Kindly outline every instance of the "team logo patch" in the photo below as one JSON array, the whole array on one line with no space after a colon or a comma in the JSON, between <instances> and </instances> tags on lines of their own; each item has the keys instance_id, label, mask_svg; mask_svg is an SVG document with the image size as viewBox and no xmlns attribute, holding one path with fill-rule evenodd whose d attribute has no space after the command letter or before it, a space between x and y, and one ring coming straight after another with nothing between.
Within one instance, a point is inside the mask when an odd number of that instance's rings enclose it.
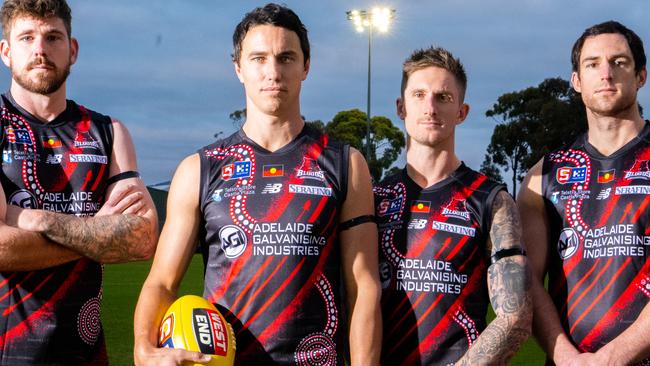
<instances>
[{"instance_id":1,"label":"team logo patch","mask_svg":"<svg viewBox=\"0 0 650 366\"><path fill-rule=\"evenodd\" d=\"M431 202L429 201L425 201L414 200L411 204L411 212L416 213L428 213L430 212Z\"/></svg>"},{"instance_id":2,"label":"team logo patch","mask_svg":"<svg viewBox=\"0 0 650 366\"><path fill-rule=\"evenodd\" d=\"M446 217L457 218L462 220L469 221L470 219L470 214L467 209L466 204L466 200L463 199L461 200L454 198L447 206L443 208L441 214Z\"/></svg>"},{"instance_id":3,"label":"team logo patch","mask_svg":"<svg viewBox=\"0 0 650 366\"><path fill-rule=\"evenodd\" d=\"M75 163L95 163L104 165L108 164L108 160L107 156L88 154L70 154L69 157L70 162Z\"/></svg>"},{"instance_id":4,"label":"team logo patch","mask_svg":"<svg viewBox=\"0 0 650 366\"><path fill-rule=\"evenodd\" d=\"M61 140L56 137L45 137L42 142L43 149L44 148L48 148L52 149L57 148L61 148L62 144Z\"/></svg>"},{"instance_id":5,"label":"team logo patch","mask_svg":"<svg viewBox=\"0 0 650 366\"><path fill-rule=\"evenodd\" d=\"M611 169L609 170L603 171L599 171L598 173L597 182L602 184L612 182L615 178L615 169Z\"/></svg>"},{"instance_id":6,"label":"team logo patch","mask_svg":"<svg viewBox=\"0 0 650 366\"><path fill-rule=\"evenodd\" d=\"M585 165L580 167L563 167L559 168L556 172L556 178L557 182L561 184L574 183L580 183L586 181L587 168Z\"/></svg>"},{"instance_id":7,"label":"team logo patch","mask_svg":"<svg viewBox=\"0 0 650 366\"><path fill-rule=\"evenodd\" d=\"M624 178L627 180L637 179L650 180L650 170L648 164L648 160L635 160L635 162L628 172L626 170Z\"/></svg>"},{"instance_id":8,"label":"team logo patch","mask_svg":"<svg viewBox=\"0 0 650 366\"><path fill-rule=\"evenodd\" d=\"M290 184L289 187L289 193L306 194L310 195L325 196L332 196L332 188L327 187L321 187L304 185Z\"/></svg>"},{"instance_id":9,"label":"team logo patch","mask_svg":"<svg viewBox=\"0 0 650 366\"><path fill-rule=\"evenodd\" d=\"M15 192L9 197L8 202L9 204L23 208L28 209L34 209L38 208L37 203L36 197L29 191L24 189L22 189Z\"/></svg>"},{"instance_id":10,"label":"team logo patch","mask_svg":"<svg viewBox=\"0 0 650 366\"><path fill-rule=\"evenodd\" d=\"M407 227L407 229L411 229L420 230L425 228L427 223L427 220L425 219L412 219L409 223Z\"/></svg>"},{"instance_id":11,"label":"team logo patch","mask_svg":"<svg viewBox=\"0 0 650 366\"><path fill-rule=\"evenodd\" d=\"M616 187L615 192L616 195L646 195L650 194L650 186L639 185L635 185L633 186L622 186Z\"/></svg>"},{"instance_id":12,"label":"team logo patch","mask_svg":"<svg viewBox=\"0 0 650 366\"><path fill-rule=\"evenodd\" d=\"M15 140L17 144L29 145L33 145L33 142L29 133L26 129L16 129L15 132Z\"/></svg>"},{"instance_id":13,"label":"team logo patch","mask_svg":"<svg viewBox=\"0 0 650 366\"><path fill-rule=\"evenodd\" d=\"M380 202L378 206L377 214L380 216L390 215L399 211L402 205L403 197L398 197L393 199L385 199Z\"/></svg>"},{"instance_id":14,"label":"team logo patch","mask_svg":"<svg viewBox=\"0 0 650 366\"><path fill-rule=\"evenodd\" d=\"M9 150L3 150L3 162L9 164L13 161L11 151Z\"/></svg>"},{"instance_id":15,"label":"team logo patch","mask_svg":"<svg viewBox=\"0 0 650 366\"><path fill-rule=\"evenodd\" d=\"M221 247L224 252L225 256L230 259L234 259L240 256L245 250L247 246L247 237L243 230L239 227L234 225L226 225L219 231L219 235L221 243Z\"/></svg>"},{"instance_id":16,"label":"team logo patch","mask_svg":"<svg viewBox=\"0 0 650 366\"><path fill-rule=\"evenodd\" d=\"M612 188L610 187L600 191L596 198L598 200L602 200L606 199L610 196Z\"/></svg>"},{"instance_id":17,"label":"team logo patch","mask_svg":"<svg viewBox=\"0 0 650 366\"><path fill-rule=\"evenodd\" d=\"M174 315L175 314L171 313L164 319L160 327L159 338L159 345L164 348L174 348L173 338L172 337L174 330Z\"/></svg>"},{"instance_id":18,"label":"team logo patch","mask_svg":"<svg viewBox=\"0 0 650 366\"><path fill-rule=\"evenodd\" d=\"M579 239L578 235L574 229L570 228L565 228L561 233L558 240L557 247L558 253L561 259L565 260L569 258L576 253L579 245Z\"/></svg>"},{"instance_id":19,"label":"team logo patch","mask_svg":"<svg viewBox=\"0 0 650 366\"><path fill-rule=\"evenodd\" d=\"M46 163L49 164L61 164L62 162L63 155L61 154L48 154L46 159Z\"/></svg>"},{"instance_id":20,"label":"team logo patch","mask_svg":"<svg viewBox=\"0 0 650 366\"><path fill-rule=\"evenodd\" d=\"M224 356L227 354L228 346L228 340L225 325L218 313L212 310L203 308L195 308L193 311L193 324L194 335L200 351L205 354L210 354Z\"/></svg>"},{"instance_id":21,"label":"team logo patch","mask_svg":"<svg viewBox=\"0 0 650 366\"><path fill-rule=\"evenodd\" d=\"M300 167L296 169L296 178L312 179L320 181L325 183L325 178L324 171L322 170L314 159L303 157L302 163Z\"/></svg>"},{"instance_id":22,"label":"team logo patch","mask_svg":"<svg viewBox=\"0 0 650 366\"><path fill-rule=\"evenodd\" d=\"M5 128L5 134L7 137L7 141L10 143L16 143L16 135L14 130L13 127L9 126L8 126L6 127Z\"/></svg>"},{"instance_id":23,"label":"team logo patch","mask_svg":"<svg viewBox=\"0 0 650 366\"><path fill-rule=\"evenodd\" d=\"M474 237L476 233L476 228L452 224L446 222L432 221L432 229L435 230L443 231L462 235L467 236Z\"/></svg>"},{"instance_id":24,"label":"team logo patch","mask_svg":"<svg viewBox=\"0 0 650 366\"><path fill-rule=\"evenodd\" d=\"M379 275L381 283L382 289L386 289L389 287L391 280L391 268L390 264L384 261L383 261L379 263Z\"/></svg>"},{"instance_id":25,"label":"team logo patch","mask_svg":"<svg viewBox=\"0 0 650 366\"><path fill-rule=\"evenodd\" d=\"M78 148L90 148L99 149L100 147L99 142L94 139L89 132L77 132L74 142L74 146Z\"/></svg>"},{"instance_id":26,"label":"team logo patch","mask_svg":"<svg viewBox=\"0 0 650 366\"><path fill-rule=\"evenodd\" d=\"M227 166L222 167L222 179L227 180L239 179L243 178L247 178L251 176L251 161L239 161L232 164L225 165Z\"/></svg>"},{"instance_id":27,"label":"team logo patch","mask_svg":"<svg viewBox=\"0 0 650 366\"><path fill-rule=\"evenodd\" d=\"M217 189L213 192L212 196L212 200L216 202L221 202L222 198L223 198L222 195L223 189Z\"/></svg>"},{"instance_id":28,"label":"team logo patch","mask_svg":"<svg viewBox=\"0 0 650 366\"><path fill-rule=\"evenodd\" d=\"M281 165L263 165L263 177L282 177L284 174L284 165L279 164Z\"/></svg>"},{"instance_id":29,"label":"team logo patch","mask_svg":"<svg viewBox=\"0 0 650 366\"><path fill-rule=\"evenodd\" d=\"M280 192L283 186L282 183L276 183L274 184L267 184L263 189L261 193L264 194L276 194Z\"/></svg>"}]
</instances>

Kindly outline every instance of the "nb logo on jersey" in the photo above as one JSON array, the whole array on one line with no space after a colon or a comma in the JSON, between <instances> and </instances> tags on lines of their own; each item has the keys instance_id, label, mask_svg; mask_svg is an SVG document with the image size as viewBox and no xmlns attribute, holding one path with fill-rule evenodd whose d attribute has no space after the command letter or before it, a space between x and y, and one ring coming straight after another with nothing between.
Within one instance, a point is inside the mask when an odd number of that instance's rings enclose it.
<instances>
[{"instance_id":1,"label":"nb logo on jersey","mask_svg":"<svg viewBox=\"0 0 650 366\"><path fill-rule=\"evenodd\" d=\"M48 154L46 161L47 164L61 164L63 155L61 154Z\"/></svg>"},{"instance_id":2,"label":"nb logo on jersey","mask_svg":"<svg viewBox=\"0 0 650 366\"><path fill-rule=\"evenodd\" d=\"M283 185L280 183L276 183L272 184L267 184L264 188L261 193L264 194L275 194L280 192L282 188Z\"/></svg>"},{"instance_id":3,"label":"nb logo on jersey","mask_svg":"<svg viewBox=\"0 0 650 366\"><path fill-rule=\"evenodd\" d=\"M221 241L221 247L225 254L227 258L233 259L238 257L245 251L247 244L247 237L243 230L237 226L233 225L227 225L222 228L219 232L219 236Z\"/></svg>"},{"instance_id":4,"label":"nb logo on jersey","mask_svg":"<svg viewBox=\"0 0 650 366\"><path fill-rule=\"evenodd\" d=\"M596 199L598 200L602 200L606 199L610 196L611 192L611 186L610 188L604 189L599 193Z\"/></svg>"},{"instance_id":5,"label":"nb logo on jersey","mask_svg":"<svg viewBox=\"0 0 650 366\"><path fill-rule=\"evenodd\" d=\"M408 229L416 229L418 230L423 229L426 227L427 221L426 219L413 219L409 222L408 227Z\"/></svg>"}]
</instances>

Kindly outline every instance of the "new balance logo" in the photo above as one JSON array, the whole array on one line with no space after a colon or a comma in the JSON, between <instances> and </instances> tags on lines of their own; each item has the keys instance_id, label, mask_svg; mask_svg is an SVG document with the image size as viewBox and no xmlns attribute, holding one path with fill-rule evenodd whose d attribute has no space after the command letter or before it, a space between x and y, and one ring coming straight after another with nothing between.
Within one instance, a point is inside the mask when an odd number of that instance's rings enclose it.
<instances>
[{"instance_id":1,"label":"new balance logo","mask_svg":"<svg viewBox=\"0 0 650 366\"><path fill-rule=\"evenodd\" d=\"M408 227L408 229L419 229L417 230L423 229L426 227L427 221L426 219L413 219L409 222Z\"/></svg>"},{"instance_id":2,"label":"new balance logo","mask_svg":"<svg viewBox=\"0 0 650 366\"><path fill-rule=\"evenodd\" d=\"M596 199L598 200L602 200L606 199L610 196L611 192L611 186L610 188L604 189L599 193Z\"/></svg>"},{"instance_id":3,"label":"new balance logo","mask_svg":"<svg viewBox=\"0 0 650 366\"><path fill-rule=\"evenodd\" d=\"M261 193L264 194L275 194L280 192L282 188L283 185L280 183L277 183L273 184L267 184L264 188Z\"/></svg>"},{"instance_id":4,"label":"new balance logo","mask_svg":"<svg viewBox=\"0 0 650 366\"><path fill-rule=\"evenodd\" d=\"M63 155L61 154L48 154L46 161L47 164L61 164Z\"/></svg>"}]
</instances>

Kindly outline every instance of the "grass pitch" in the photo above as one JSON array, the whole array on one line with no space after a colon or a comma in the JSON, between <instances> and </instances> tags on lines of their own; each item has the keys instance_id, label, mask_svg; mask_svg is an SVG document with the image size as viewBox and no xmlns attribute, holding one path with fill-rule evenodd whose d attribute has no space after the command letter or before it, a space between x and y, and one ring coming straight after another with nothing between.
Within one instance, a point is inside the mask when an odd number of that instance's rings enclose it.
<instances>
[{"instance_id":1,"label":"grass pitch","mask_svg":"<svg viewBox=\"0 0 650 366\"><path fill-rule=\"evenodd\" d=\"M102 315L108 350L110 365L133 365L133 313L141 287L149 271L151 261L120 264L106 265L104 273L104 293ZM195 255L181 284L178 295L192 294L201 295L203 288L203 263L200 255ZM544 365L544 353L531 338L522 348L509 365ZM487 318L491 319L494 315L491 311Z\"/></svg>"}]
</instances>

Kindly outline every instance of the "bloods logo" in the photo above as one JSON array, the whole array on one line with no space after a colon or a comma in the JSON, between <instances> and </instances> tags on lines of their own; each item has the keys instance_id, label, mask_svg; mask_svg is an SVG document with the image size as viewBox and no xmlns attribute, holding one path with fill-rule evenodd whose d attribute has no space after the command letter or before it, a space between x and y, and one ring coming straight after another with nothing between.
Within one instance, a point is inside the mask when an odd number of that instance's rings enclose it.
<instances>
[{"instance_id":1,"label":"bloods logo","mask_svg":"<svg viewBox=\"0 0 650 366\"><path fill-rule=\"evenodd\" d=\"M243 178L247 178L251 176L251 161L239 161L232 164L227 165L222 168L222 178L225 180L239 179Z\"/></svg>"},{"instance_id":2,"label":"bloods logo","mask_svg":"<svg viewBox=\"0 0 650 366\"><path fill-rule=\"evenodd\" d=\"M634 164L629 171L625 172L625 179L628 180L637 179L650 180L650 170L648 164L648 160L635 160Z\"/></svg>"},{"instance_id":3,"label":"bloods logo","mask_svg":"<svg viewBox=\"0 0 650 366\"><path fill-rule=\"evenodd\" d=\"M401 209L403 199L400 197L391 200L385 199L381 201L378 207L378 211L377 212L379 216L384 216L392 214L397 212Z\"/></svg>"},{"instance_id":4,"label":"bloods logo","mask_svg":"<svg viewBox=\"0 0 650 366\"><path fill-rule=\"evenodd\" d=\"M99 149L100 147L99 142L94 139L90 134L89 132L77 132L74 142L74 146L78 148L90 148Z\"/></svg>"},{"instance_id":5,"label":"bloods logo","mask_svg":"<svg viewBox=\"0 0 650 366\"><path fill-rule=\"evenodd\" d=\"M462 220L469 221L470 219L470 214L467 210L466 205L466 200L463 199L461 200L454 198L447 206L443 208L442 213L443 216L457 218Z\"/></svg>"},{"instance_id":6,"label":"bloods logo","mask_svg":"<svg viewBox=\"0 0 650 366\"><path fill-rule=\"evenodd\" d=\"M556 179L560 184L575 183L580 183L586 181L587 166L583 166L581 167L563 167L559 168L556 172Z\"/></svg>"},{"instance_id":7,"label":"bloods logo","mask_svg":"<svg viewBox=\"0 0 650 366\"><path fill-rule=\"evenodd\" d=\"M301 165L296 171L296 177L299 178L312 179L320 181L325 183L325 177L324 173L314 159L304 157Z\"/></svg>"},{"instance_id":8,"label":"bloods logo","mask_svg":"<svg viewBox=\"0 0 650 366\"><path fill-rule=\"evenodd\" d=\"M224 252L225 256L230 259L234 259L240 256L245 250L247 246L247 237L243 230L237 226L233 225L226 225L219 231L219 235L221 243L221 247Z\"/></svg>"}]
</instances>

